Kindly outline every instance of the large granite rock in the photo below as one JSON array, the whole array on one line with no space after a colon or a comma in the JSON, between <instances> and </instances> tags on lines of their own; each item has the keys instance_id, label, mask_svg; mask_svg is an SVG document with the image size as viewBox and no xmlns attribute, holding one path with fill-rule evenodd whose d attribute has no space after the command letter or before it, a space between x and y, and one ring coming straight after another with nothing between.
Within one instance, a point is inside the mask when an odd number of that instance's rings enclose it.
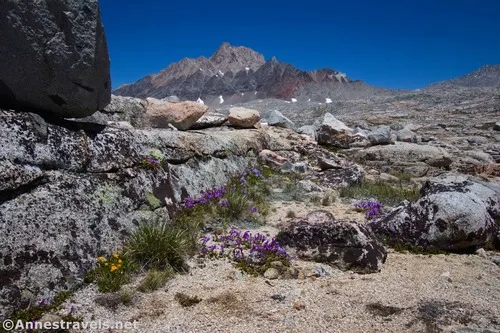
<instances>
[{"instance_id":1,"label":"large granite rock","mask_svg":"<svg viewBox=\"0 0 500 333\"><path fill-rule=\"evenodd\" d=\"M411 246L416 246L440 250L466 250L483 246L490 241L494 241L498 227L494 221L500 219L500 184L482 182L456 174L444 174L426 182L421 190L421 197L417 202L408 203L393 210L384 217L371 225L375 232L386 236L389 241L396 241L405 243Z\"/></svg>"},{"instance_id":2,"label":"large granite rock","mask_svg":"<svg viewBox=\"0 0 500 333\"><path fill-rule=\"evenodd\" d=\"M39 1L21 0L1 0L0 5L0 64L0 107L23 110L36 110L54 114L66 118L73 118L89 116L109 103L111 94L110 65L106 40L97 0L43 0Z\"/></svg>"},{"instance_id":3,"label":"large granite rock","mask_svg":"<svg viewBox=\"0 0 500 333\"><path fill-rule=\"evenodd\" d=\"M105 125L118 122L129 122L133 127L140 128L145 126L145 115L147 107L147 103L145 100L137 98L111 95L111 101L105 108L96 112L90 116L84 118L78 119L78 121L95 123Z\"/></svg>"},{"instance_id":4,"label":"large granite rock","mask_svg":"<svg viewBox=\"0 0 500 333\"><path fill-rule=\"evenodd\" d=\"M168 128L170 124L180 130L187 130L201 118L208 110L208 106L199 103L188 101L172 103L152 98L147 98L147 108L145 116L145 123L149 126L156 128Z\"/></svg>"},{"instance_id":5,"label":"large granite rock","mask_svg":"<svg viewBox=\"0 0 500 333\"><path fill-rule=\"evenodd\" d=\"M227 117L223 114L211 112L209 112L205 114L199 119L191 126L191 129L195 130L196 129L202 129L221 126L222 125L227 121Z\"/></svg>"},{"instance_id":6,"label":"large granite rock","mask_svg":"<svg viewBox=\"0 0 500 333\"><path fill-rule=\"evenodd\" d=\"M306 218L299 218L291 222L276 237L280 244L291 247L296 251L298 257L302 259L325 263L335 266L343 270L350 270L361 273L380 272L387 255L385 248L377 239L369 227L355 222L337 221L330 212L322 211L316 211L308 214Z\"/></svg>"},{"instance_id":7,"label":"large granite rock","mask_svg":"<svg viewBox=\"0 0 500 333\"><path fill-rule=\"evenodd\" d=\"M241 172L253 158L247 152L257 152L266 146L266 136L258 131L221 131L194 133L156 129L149 130L121 129L86 123L44 118L34 114L0 111L0 314L7 317L12 310L36 303L40 298L51 299L61 291L74 288L82 283L83 277L95 262L97 256L107 254L119 247L130 232L141 220L168 219L177 208L179 203L189 195L195 196L202 190L224 184L231 175ZM153 154L163 156L158 168L144 168L144 162ZM148 208L148 199L154 197L162 204L154 211Z\"/></svg>"},{"instance_id":8,"label":"large granite rock","mask_svg":"<svg viewBox=\"0 0 500 333\"><path fill-rule=\"evenodd\" d=\"M277 110L273 110L266 116L266 120L269 126L274 126L293 129L294 127L295 129L295 124L288 118L284 116L281 112Z\"/></svg>"},{"instance_id":9,"label":"large granite rock","mask_svg":"<svg viewBox=\"0 0 500 333\"><path fill-rule=\"evenodd\" d=\"M391 130L389 126L382 125L374 129L369 133L368 133L367 137L371 145L381 145L394 144L394 141L393 141L391 136L392 134Z\"/></svg>"},{"instance_id":10,"label":"large granite rock","mask_svg":"<svg viewBox=\"0 0 500 333\"><path fill-rule=\"evenodd\" d=\"M321 124L317 127L316 134L318 143L322 145L326 145L341 148L349 148L351 144L360 139L357 135L353 133L353 130L329 113L326 113Z\"/></svg>"},{"instance_id":11,"label":"large granite rock","mask_svg":"<svg viewBox=\"0 0 500 333\"><path fill-rule=\"evenodd\" d=\"M242 128L251 128L255 126L261 119L259 111L251 109L240 107L234 107L229 110L228 120L229 124L235 127Z\"/></svg>"},{"instance_id":12,"label":"large granite rock","mask_svg":"<svg viewBox=\"0 0 500 333\"><path fill-rule=\"evenodd\" d=\"M393 145L378 145L363 149L358 149L348 152L353 159L357 161L361 161L366 165L376 167L384 172L399 171L411 174L418 177L428 175L429 171L433 170L442 169L448 170L452 162L452 156L444 149L440 147L403 142L397 142Z\"/></svg>"}]
</instances>

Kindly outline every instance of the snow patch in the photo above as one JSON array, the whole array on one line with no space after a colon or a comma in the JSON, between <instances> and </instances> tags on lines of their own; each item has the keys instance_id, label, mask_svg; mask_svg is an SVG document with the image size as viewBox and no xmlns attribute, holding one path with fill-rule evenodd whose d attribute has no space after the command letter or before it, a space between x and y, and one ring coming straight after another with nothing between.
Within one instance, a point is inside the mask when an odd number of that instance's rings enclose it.
<instances>
[{"instance_id":1,"label":"snow patch","mask_svg":"<svg viewBox=\"0 0 500 333\"><path fill-rule=\"evenodd\" d=\"M222 95L220 95L219 98L219 103L222 104L224 103L224 100Z\"/></svg>"},{"instance_id":2,"label":"snow patch","mask_svg":"<svg viewBox=\"0 0 500 333\"><path fill-rule=\"evenodd\" d=\"M249 73L247 72L251 69L249 67L245 67L246 72Z\"/></svg>"},{"instance_id":3,"label":"snow patch","mask_svg":"<svg viewBox=\"0 0 500 333\"><path fill-rule=\"evenodd\" d=\"M326 98L326 99L325 103L328 104L332 103L332 100L330 98Z\"/></svg>"},{"instance_id":4,"label":"snow patch","mask_svg":"<svg viewBox=\"0 0 500 333\"><path fill-rule=\"evenodd\" d=\"M201 71L203 71L203 69L201 68L198 69Z\"/></svg>"},{"instance_id":5,"label":"snow patch","mask_svg":"<svg viewBox=\"0 0 500 333\"><path fill-rule=\"evenodd\" d=\"M293 98L290 100L294 103L298 102L297 101L297 99Z\"/></svg>"},{"instance_id":6,"label":"snow patch","mask_svg":"<svg viewBox=\"0 0 500 333\"><path fill-rule=\"evenodd\" d=\"M258 92L256 90L254 94L257 95Z\"/></svg>"},{"instance_id":7,"label":"snow patch","mask_svg":"<svg viewBox=\"0 0 500 333\"><path fill-rule=\"evenodd\" d=\"M204 101L200 98L198 98L197 101L198 103L203 104L204 104Z\"/></svg>"},{"instance_id":8,"label":"snow patch","mask_svg":"<svg viewBox=\"0 0 500 333\"><path fill-rule=\"evenodd\" d=\"M307 102L310 102L312 100L310 99L309 98Z\"/></svg>"},{"instance_id":9,"label":"snow patch","mask_svg":"<svg viewBox=\"0 0 500 333\"><path fill-rule=\"evenodd\" d=\"M220 70L217 72L222 76L224 76L224 73Z\"/></svg>"},{"instance_id":10,"label":"snow patch","mask_svg":"<svg viewBox=\"0 0 500 333\"><path fill-rule=\"evenodd\" d=\"M244 93L241 93L241 96L244 96Z\"/></svg>"}]
</instances>

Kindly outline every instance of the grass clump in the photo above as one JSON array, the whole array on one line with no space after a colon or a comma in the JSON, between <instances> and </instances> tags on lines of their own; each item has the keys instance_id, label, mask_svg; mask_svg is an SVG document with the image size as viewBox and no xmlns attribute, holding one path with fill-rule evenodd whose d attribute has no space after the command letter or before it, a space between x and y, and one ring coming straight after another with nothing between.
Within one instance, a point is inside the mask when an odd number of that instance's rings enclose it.
<instances>
[{"instance_id":1,"label":"grass clump","mask_svg":"<svg viewBox=\"0 0 500 333\"><path fill-rule=\"evenodd\" d=\"M396 205L405 200L413 201L419 199L419 190L415 187L407 188L400 185L392 185L382 181L370 181L366 180L353 186L340 189L340 196L343 197L359 199L370 198L376 198L385 205L392 206Z\"/></svg>"},{"instance_id":2,"label":"grass clump","mask_svg":"<svg viewBox=\"0 0 500 333\"><path fill-rule=\"evenodd\" d=\"M196 296L190 296L184 293L179 292L175 294L174 299L183 307L190 307L195 305L202 301L202 299Z\"/></svg>"},{"instance_id":3,"label":"grass clump","mask_svg":"<svg viewBox=\"0 0 500 333\"><path fill-rule=\"evenodd\" d=\"M292 210L288 210L286 214L286 217L289 218L295 218L297 217L296 212Z\"/></svg>"},{"instance_id":4,"label":"grass clump","mask_svg":"<svg viewBox=\"0 0 500 333\"><path fill-rule=\"evenodd\" d=\"M131 291L127 290L123 290L120 292L120 296L122 304L127 306L132 304L133 299L133 295Z\"/></svg>"},{"instance_id":5,"label":"grass clump","mask_svg":"<svg viewBox=\"0 0 500 333\"><path fill-rule=\"evenodd\" d=\"M183 271L185 266L185 258L193 249L190 241L189 228L183 228L175 224L171 224L164 222L152 221L147 221L141 223L137 229L132 233L125 245L124 250L127 257L134 262L144 268L162 270L167 268L171 268L176 271Z\"/></svg>"},{"instance_id":6,"label":"grass clump","mask_svg":"<svg viewBox=\"0 0 500 333\"><path fill-rule=\"evenodd\" d=\"M166 270L160 271L154 269L149 271L145 278L143 279L137 289L142 292L151 292L156 290L165 286L165 285L174 273L170 270Z\"/></svg>"}]
</instances>

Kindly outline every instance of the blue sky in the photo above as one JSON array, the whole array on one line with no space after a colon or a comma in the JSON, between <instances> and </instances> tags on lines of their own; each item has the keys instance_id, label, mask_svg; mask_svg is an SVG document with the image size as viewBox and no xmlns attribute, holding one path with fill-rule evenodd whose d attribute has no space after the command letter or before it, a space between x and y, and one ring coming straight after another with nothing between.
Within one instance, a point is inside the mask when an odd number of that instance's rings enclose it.
<instances>
[{"instance_id":1,"label":"blue sky","mask_svg":"<svg viewBox=\"0 0 500 333\"><path fill-rule=\"evenodd\" d=\"M360 79L377 86L410 89L420 88L432 82L440 81L466 74L486 64L500 64L500 0L379 0L317 1L311 0L298 2L284 1L231 1L99 0L110 52L113 89L124 83L132 83L148 74L152 74L185 57L209 56L225 41L237 46L248 46L261 53L268 59L274 56L301 69L309 70L327 67L344 72L352 79Z\"/></svg>"}]
</instances>

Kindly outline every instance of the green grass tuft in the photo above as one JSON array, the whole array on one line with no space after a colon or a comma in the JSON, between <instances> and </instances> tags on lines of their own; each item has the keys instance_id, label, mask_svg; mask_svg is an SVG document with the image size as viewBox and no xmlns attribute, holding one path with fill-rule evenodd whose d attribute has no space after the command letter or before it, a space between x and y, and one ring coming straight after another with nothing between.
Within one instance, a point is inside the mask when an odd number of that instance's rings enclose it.
<instances>
[{"instance_id":1,"label":"green grass tuft","mask_svg":"<svg viewBox=\"0 0 500 333\"><path fill-rule=\"evenodd\" d=\"M177 225L174 225L163 222L148 222L141 223L137 229L132 233L124 248L126 256L139 265L148 268L162 270L167 268L171 268L177 271L183 271L185 266L185 259L189 253L193 251L191 239L192 235L190 235L188 230ZM192 231L199 232L197 229Z\"/></svg>"},{"instance_id":2,"label":"green grass tuft","mask_svg":"<svg viewBox=\"0 0 500 333\"><path fill-rule=\"evenodd\" d=\"M392 185L386 182L380 181L368 181L366 180L360 184L340 189L340 196L349 198L362 199L375 198L385 205L394 206L405 200L413 201L419 199L419 190L415 187L404 187L401 185Z\"/></svg>"},{"instance_id":3,"label":"green grass tuft","mask_svg":"<svg viewBox=\"0 0 500 333\"><path fill-rule=\"evenodd\" d=\"M143 279L137 289L142 292L151 292L156 290L165 286L169 279L173 276L174 272L168 269L162 271L154 270L154 269L149 271L144 279Z\"/></svg>"}]
</instances>

